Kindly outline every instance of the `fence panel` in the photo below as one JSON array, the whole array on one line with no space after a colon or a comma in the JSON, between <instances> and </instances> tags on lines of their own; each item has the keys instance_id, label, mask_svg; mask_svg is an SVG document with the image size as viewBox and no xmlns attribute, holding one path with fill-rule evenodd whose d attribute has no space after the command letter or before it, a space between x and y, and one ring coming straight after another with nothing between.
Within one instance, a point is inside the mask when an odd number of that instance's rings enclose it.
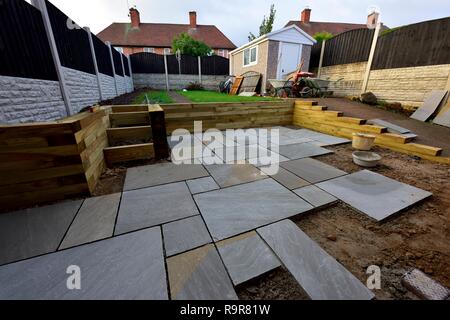
<instances>
[{"instance_id":1,"label":"fence panel","mask_svg":"<svg viewBox=\"0 0 450 320\"><path fill-rule=\"evenodd\" d=\"M207 75L229 75L229 59L222 57L214 55L215 56L202 57L201 60L201 64L202 74Z\"/></svg>"},{"instance_id":2,"label":"fence panel","mask_svg":"<svg viewBox=\"0 0 450 320\"><path fill-rule=\"evenodd\" d=\"M318 68L319 67L321 51L322 49L322 42L313 45L311 52L311 56L310 60L309 71L312 71Z\"/></svg>"},{"instance_id":3,"label":"fence panel","mask_svg":"<svg viewBox=\"0 0 450 320\"><path fill-rule=\"evenodd\" d=\"M56 7L48 1L46 1L49 17L62 66L80 71L86 72L91 74L95 74L94 62L92 57L88 35L86 31L73 23L74 22Z\"/></svg>"},{"instance_id":4,"label":"fence panel","mask_svg":"<svg viewBox=\"0 0 450 320\"><path fill-rule=\"evenodd\" d=\"M198 65L198 57L191 56L187 55L182 55L181 62L181 73L184 74L197 75L199 74Z\"/></svg>"},{"instance_id":5,"label":"fence panel","mask_svg":"<svg viewBox=\"0 0 450 320\"><path fill-rule=\"evenodd\" d=\"M143 53L137 53L130 56L133 73L165 73L164 56L152 53L141 52Z\"/></svg>"},{"instance_id":6,"label":"fence panel","mask_svg":"<svg viewBox=\"0 0 450 320\"><path fill-rule=\"evenodd\" d=\"M124 68L124 72L126 76L130 77L130 73L128 61L127 57L125 55L121 54L122 59Z\"/></svg>"},{"instance_id":7,"label":"fence panel","mask_svg":"<svg viewBox=\"0 0 450 320\"><path fill-rule=\"evenodd\" d=\"M178 62L175 55L166 55L167 59L168 73L171 74L179 74L180 72Z\"/></svg>"},{"instance_id":8,"label":"fence panel","mask_svg":"<svg viewBox=\"0 0 450 320\"><path fill-rule=\"evenodd\" d=\"M40 11L24 1L12 0L1 0L0 5L0 74L6 76L18 77L49 80L58 80L57 75L45 29Z\"/></svg>"},{"instance_id":9,"label":"fence panel","mask_svg":"<svg viewBox=\"0 0 450 320\"><path fill-rule=\"evenodd\" d=\"M112 77L114 76L112 66L109 50L109 47L104 43L97 37L93 34L92 37L96 58L97 63L99 72L103 74L108 75Z\"/></svg>"},{"instance_id":10,"label":"fence panel","mask_svg":"<svg viewBox=\"0 0 450 320\"><path fill-rule=\"evenodd\" d=\"M123 76L124 76L124 74L122 66L121 53L120 53L116 50L113 47L112 49L113 59L115 71L116 75Z\"/></svg>"},{"instance_id":11,"label":"fence panel","mask_svg":"<svg viewBox=\"0 0 450 320\"><path fill-rule=\"evenodd\" d=\"M438 20L428 21L399 28L381 36L378 40L377 47L372 68L374 70L397 68L424 66L446 64L450 64L450 17Z\"/></svg>"},{"instance_id":12,"label":"fence panel","mask_svg":"<svg viewBox=\"0 0 450 320\"><path fill-rule=\"evenodd\" d=\"M367 61L369 57L372 42L374 34L374 29L356 29L341 34L334 37L326 42L324 55L323 66L328 66L353 63Z\"/></svg>"}]
</instances>

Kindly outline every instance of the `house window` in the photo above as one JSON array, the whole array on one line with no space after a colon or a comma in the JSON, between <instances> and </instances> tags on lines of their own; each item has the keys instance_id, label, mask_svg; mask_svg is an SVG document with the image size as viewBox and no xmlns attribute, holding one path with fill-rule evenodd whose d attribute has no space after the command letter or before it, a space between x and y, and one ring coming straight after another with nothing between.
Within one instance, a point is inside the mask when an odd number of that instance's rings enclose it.
<instances>
[{"instance_id":1,"label":"house window","mask_svg":"<svg viewBox=\"0 0 450 320\"><path fill-rule=\"evenodd\" d=\"M171 48L164 48L164 55L170 55L172 52Z\"/></svg>"},{"instance_id":2,"label":"house window","mask_svg":"<svg viewBox=\"0 0 450 320\"><path fill-rule=\"evenodd\" d=\"M243 65L245 66L249 66L257 64L257 46L249 48L248 48L244 50L244 55L243 53L244 58L244 62Z\"/></svg>"},{"instance_id":3,"label":"house window","mask_svg":"<svg viewBox=\"0 0 450 320\"><path fill-rule=\"evenodd\" d=\"M118 52L123 53L124 49L123 51L123 47L114 47Z\"/></svg>"},{"instance_id":4,"label":"house window","mask_svg":"<svg viewBox=\"0 0 450 320\"><path fill-rule=\"evenodd\" d=\"M144 50L144 52L149 53L155 53L155 48L149 47L145 47Z\"/></svg>"}]
</instances>

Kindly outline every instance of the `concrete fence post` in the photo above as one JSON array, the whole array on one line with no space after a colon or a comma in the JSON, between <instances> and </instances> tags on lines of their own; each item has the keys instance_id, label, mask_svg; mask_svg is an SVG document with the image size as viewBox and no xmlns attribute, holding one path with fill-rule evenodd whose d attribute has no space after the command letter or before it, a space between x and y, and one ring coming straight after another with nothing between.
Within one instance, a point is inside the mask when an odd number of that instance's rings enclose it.
<instances>
[{"instance_id":1,"label":"concrete fence post","mask_svg":"<svg viewBox=\"0 0 450 320\"><path fill-rule=\"evenodd\" d=\"M104 100L101 87L101 81L99 72L98 67L95 50L92 38L92 34L89 27L84 27L88 35L90 46L92 58L93 58L94 68L97 77L98 89L99 93L100 101Z\"/></svg>"},{"instance_id":2,"label":"concrete fence post","mask_svg":"<svg viewBox=\"0 0 450 320\"><path fill-rule=\"evenodd\" d=\"M319 78L321 75L323 63L324 54L325 52L326 40L323 40L321 50L319 64L318 69L318 73L317 77Z\"/></svg>"},{"instance_id":3,"label":"concrete fence post","mask_svg":"<svg viewBox=\"0 0 450 320\"><path fill-rule=\"evenodd\" d=\"M198 56L198 63L199 79L199 83L202 84L202 73L201 62L201 58L202 57Z\"/></svg>"},{"instance_id":4,"label":"concrete fence post","mask_svg":"<svg viewBox=\"0 0 450 320\"><path fill-rule=\"evenodd\" d=\"M170 90L169 83L169 78L168 67L167 56L168 55L164 54L164 60L165 70L166 86L166 90L168 91Z\"/></svg>"},{"instance_id":5,"label":"concrete fence post","mask_svg":"<svg viewBox=\"0 0 450 320\"><path fill-rule=\"evenodd\" d=\"M371 70L375 52L381 27L381 23L378 23L375 30L371 48L367 65L363 81L363 84L361 90L361 94L365 93L367 89Z\"/></svg>"},{"instance_id":6,"label":"concrete fence post","mask_svg":"<svg viewBox=\"0 0 450 320\"><path fill-rule=\"evenodd\" d=\"M133 74L131 62L131 56L129 56L128 58L127 56L128 67L129 65L130 77L132 89L132 91L134 91L134 87Z\"/></svg>"},{"instance_id":7,"label":"concrete fence post","mask_svg":"<svg viewBox=\"0 0 450 320\"><path fill-rule=\"evenodd\" d=\"M119 90L118 87L116 74L114 60L112 51L113 49L110 42L106 42L106 43L109 48L110 57L112 66L114 80L116 92L116 96L120 95L119 94Z\"/></svg>"},{"instance_id":8,"label":"concrete fence post","mask_svg":"<svg viewBox=\"0 0 450 320\"><path fill-rule=\"evenodd\" d=\"M120 55L122 67L123 75L123 80L125 83L125 92L128 93L128 86L126 82L126 78L125 67L124 65L122 53Z\"/></svg>"},{"instance_id":9,"label":"concrete fence post","mask_svg":"<svg viewBox=\"0 0 450 320\"><path fill-rule=\"evenodd\" d=\"M33 6L40 10L43 20L44 25L46 32L47 38L49 42L51 52L58 78L62 96L65 106L67 116L73 115L73 113L68 88L66 83L64 74L58 52L48 12L45 0L32 0L31 2Z\"/></svg>"}]
</instances>

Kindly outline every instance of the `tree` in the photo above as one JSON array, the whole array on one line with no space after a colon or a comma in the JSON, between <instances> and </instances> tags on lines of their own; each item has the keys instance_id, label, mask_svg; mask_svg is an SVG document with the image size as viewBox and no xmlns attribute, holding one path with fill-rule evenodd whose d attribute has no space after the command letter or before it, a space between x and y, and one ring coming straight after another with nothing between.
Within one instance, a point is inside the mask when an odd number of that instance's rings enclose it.
<instances>
[{"instance_id":1,"label":"tree","mask_svg":"<svg viewBox=\"0 0 450 320\"><path fill-rule=\"evenodd\" d=\"M320 43L324 41L324 40L328 40L332 38L333 38L333 34L330 33L325 31L321 31L323 32L318 32L312 37L319 43Z\"/></svg>"},{"instance_id":2,"label":"tree","mask_svg":"<svg viewBox=\"0 0 450 320\"><path fill-rule=\"evenodd\" d=\"M211 53L212 49L207 45L204 42L196 40L186 33L182 33L177 37L174 38L172 42L172 48L173 52L177 52L178 50L183 54L195 56L205 56Z\"/></svg>"},{"instance_id":3,"label":"tree","mask_svg":"<svg viewBox=\"0 0 450 320\"><path fill-rule=\"evenodd\" d=\"M268 17L264 16L263 20L259 28L259 36L262 36L271 32L273 28L273 24L275 19L276 12L274 4L272 4L270 8L270 12ZM250 32L248 38L249 42L257 38L254 34Z\"/></svg>"}]
</instances>

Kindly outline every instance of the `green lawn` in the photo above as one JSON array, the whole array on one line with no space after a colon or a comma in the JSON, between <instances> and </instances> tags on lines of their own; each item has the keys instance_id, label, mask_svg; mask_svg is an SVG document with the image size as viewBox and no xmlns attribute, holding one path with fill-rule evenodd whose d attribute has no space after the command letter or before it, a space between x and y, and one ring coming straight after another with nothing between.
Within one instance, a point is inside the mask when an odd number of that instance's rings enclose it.
<instances>
[{"instance_id":1,"label":"green lawn","mask_svg":"<svg viewBox=\"0 0 450 320\"><path fill-rule=\"evenodd\" d=\"M172 98L168 95L166 91L149 91L142 93L134 99L133 103L136 104L147 104L147 100L148 99L150 103L150 104L169 103L173 103L173 102Z\"/></svg>"},{"instance_id":2,"label":"green lawn","mask_svg":"<svg viewBox=\"0 0 450 320\"><path fill-rule=\"evenodd\" d=\"M235 96L217 92L209 91L203 91L176 91L180 94L184 96L193 102L240 102L263 101L270 101L276 98L270 97L243 97L235 95Z\"/></svg>"}]
</instances>

